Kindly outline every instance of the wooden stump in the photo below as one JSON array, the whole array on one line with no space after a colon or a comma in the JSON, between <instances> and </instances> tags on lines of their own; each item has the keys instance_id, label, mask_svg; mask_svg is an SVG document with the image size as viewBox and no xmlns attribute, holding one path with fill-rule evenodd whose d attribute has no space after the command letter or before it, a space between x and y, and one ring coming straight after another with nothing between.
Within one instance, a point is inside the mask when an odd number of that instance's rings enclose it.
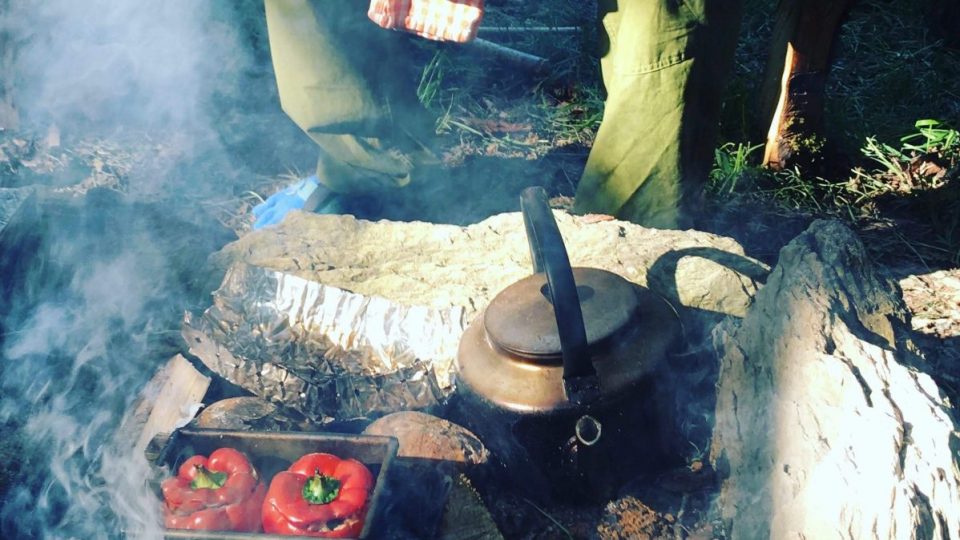
<instances>
[{"instance_id":1,"label":"wooden stump","mask_svg":"<svg viewBox=\"0 0 960 540\"><path fill-rule=\"evenodd\" d=\"M819 144L816 138L821 129L823 117L825 85L829 69L831 52L837 31L844 16L856 0L781 0L777 9L773 38L761 92L762 119L770 118L763 165L779 170L794 164L804 151L814 149Z\"/></svg>"}]
</instances>

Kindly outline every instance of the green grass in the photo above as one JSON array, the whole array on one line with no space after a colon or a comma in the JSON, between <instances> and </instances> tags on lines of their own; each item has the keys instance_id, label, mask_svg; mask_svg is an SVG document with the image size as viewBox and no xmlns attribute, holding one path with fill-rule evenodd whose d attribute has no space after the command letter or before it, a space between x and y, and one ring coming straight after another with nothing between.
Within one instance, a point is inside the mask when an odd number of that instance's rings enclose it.
<instances>
[{"instance_id":1,"label":"green grass","mask_svg":"<svg viewBox=\"0 0 960 540\"><path fill-rule=\"evenodd\" d=\"M924 18L924 10L937 2L930 0L921 3L905 0L862 0L854 8L840 33L836 55L827 89L828 99L826 108L829 134L835 139L838 146L849 151L855 151L866 136L875 136L880 140L895 140L919 118L938 118L956 127L960 123L960 51L943 46L943 36L930 31L930 22Z\"/></svg>"},{"instance_id":2,"label":"green grass","mask_svg":"<svg viewBox=\"0 0 960 540\"><path fill-rule=\"evenodd\" d=\"M750 180L750 175L756 175L759 171L755 165L758 161L755 156L756 151L763 148L762 144L752 145L748 143L735 143L729 142L723 144L714 151L714 166L710 173L708 186L713 192L721 195L735 192L738 188L743 186L743 180Z\"/></svg>"},{"instance_id":3,"label":"green grass","mask_svg":"<svg viewBox=\"0 0 960 540\"><path fill-rule=\"evenodd\" d=\"M716 199L747 198L760 204L811 214L840 217L862 227L882 222L902 229L896 250L903 251L903 243L919 257L960 264L960 208L957 172L960 118L960 51L944 45L956 24L937 19L936 12L947 0L929 0L919 4L910 0L862 0L853 7L838 36L826 91L825 122L819 156L812 156L818 167L771 172L759 168L762 151L745 141L763 140L767 126L758 116L757 102L776 3L765 0L745 0L744 17L731 80L726 92L721 123L721 144L717 149L709 186Z\"/></svg>"},{"instance_id":4,"label":"green grass","mask_svg":"<svg viewBox=\"0 0 960 540\"><path fill-rule=\"evenodd\" d=\"M850 170L847 176L831 178L806 173L798 167L777 171L761 168L760 145L727 142L717 149L708 187L716 199L750 199L756 202L802 213L842 218L855 225L870 226L883 221L904 223L907 233L897 232L897 245L883 244L899 251L906 242L908 250L925 263L938 260L953 264L960 263L960 132L936 120L924 119L915 122L913 130L893 143L882 142L877 136L865 137L860 150L866 159L863 164Z\"/></svg>"}]
</instances>

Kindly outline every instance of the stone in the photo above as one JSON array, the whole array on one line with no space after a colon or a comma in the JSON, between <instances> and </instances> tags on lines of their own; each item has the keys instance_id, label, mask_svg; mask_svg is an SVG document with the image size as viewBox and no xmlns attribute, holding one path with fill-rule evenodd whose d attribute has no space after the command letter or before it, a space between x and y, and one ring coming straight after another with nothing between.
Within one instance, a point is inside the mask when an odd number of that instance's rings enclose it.
<instances>
[{"instance_id":1,"label":"stone","mask_svg":"<svg viewBox=\"0 0 960 540\"><path fill-rule=\"evenodd\" d=\"M403 305L424 305L436 308L465 307L467 323L505 287L531 274L532 267L521 213L500 214L466 227L418 222L364 221L352 217L291 212L281 225L250 233L215 253L210 260L223 271L237 261L297 275L306 279L367 296L380 296ZM706 313L743 316L768 268L745 255L741 246L731 239L697 231L656 230L617 220L599 221L554 210L572 265L594 267L614 272L635 283L646 286L680 306Z\"/></svg>"},{"instance_id":2,"label":"stone","mask_svg":"<svg viewBox=\"0 0 960 540\"><path fill-rule=\"evenodd\" d=\"M723 479L718 503L731 538L878 538L883 539L960 538L960 438L946 398L925 370L925 362L912 343L908 313L894 283L881 277L854 233L837 221L818 221L782 249L778 263L743 320L730 319L714 331L714 342L720 361L711 462Z\"/></svg>"},{"instance_id":3,"label":"stone","mask_svg":"<svg viewBox=\"0 0 960 540\"><path fill-rule=\"evenodd\" d=\"M306 422L288 413L282 407L260 398L252 396L245 396L223 399L215 402L204 408L193 422L192 427L204 429L215 429L248 431L252 430L261 431L309 431L310 425Z\"/></svg>"},{"instance_id":4,"label":"stone","mask_svg":"<svg viewBox=\"0 0 960 540\"><path fill-rule=\"evenodd\" d=\"M364 434L396 437L399 442L398 457L424 460L448 462L463 466L481 466L489 460L489 452L480 440L467 429L444 419L420 412L412 411L402 411L385 416L373 422L364 430Z\"/></svg>"}]
</instances>

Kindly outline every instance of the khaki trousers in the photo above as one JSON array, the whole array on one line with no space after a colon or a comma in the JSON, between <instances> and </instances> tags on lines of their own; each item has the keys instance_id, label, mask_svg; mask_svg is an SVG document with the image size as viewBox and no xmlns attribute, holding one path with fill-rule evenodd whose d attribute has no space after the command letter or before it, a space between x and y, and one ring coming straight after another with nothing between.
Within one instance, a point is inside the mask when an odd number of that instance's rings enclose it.
<instances>
[{"instance_id":1,"label":"khaki trousers","mask_svg":"<svg viewBox=\"0 0 960 540\"><path fill-rule=\"evenodd\" d=\"M600 16L603 24L601 67L607 94L603 119L576 193L575 210L581 213L603 213L651 227L672 228L687 226L691 212L697 211L698 202L712 163L723 85L731 65L740 22L740 0L599 0Z\"/></svg>"}]
</instances>

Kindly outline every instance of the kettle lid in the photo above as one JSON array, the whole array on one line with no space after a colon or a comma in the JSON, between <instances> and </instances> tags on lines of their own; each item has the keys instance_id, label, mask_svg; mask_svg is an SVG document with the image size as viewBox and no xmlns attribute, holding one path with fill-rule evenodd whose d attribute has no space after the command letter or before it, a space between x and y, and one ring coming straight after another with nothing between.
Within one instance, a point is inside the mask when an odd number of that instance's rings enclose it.
<instances>
[{"instance_id":1,"label":"kettle lid","mask_svg":"<svg viewBox=\"0 0 960 540\"><path fill-rule=\"evenodd\" d=\"M507 352L531 361L544 364L562 364L562 350L558 326L548 288L546 274L540 272L516 282L499 293L486 309L483 319L484 328L493 343ZM601 342L629 324L638 311L639 303L634 284L614 273L602 269L577 267L572 269L581 308L588 346Z\"/></svg>"}]
</instances>

